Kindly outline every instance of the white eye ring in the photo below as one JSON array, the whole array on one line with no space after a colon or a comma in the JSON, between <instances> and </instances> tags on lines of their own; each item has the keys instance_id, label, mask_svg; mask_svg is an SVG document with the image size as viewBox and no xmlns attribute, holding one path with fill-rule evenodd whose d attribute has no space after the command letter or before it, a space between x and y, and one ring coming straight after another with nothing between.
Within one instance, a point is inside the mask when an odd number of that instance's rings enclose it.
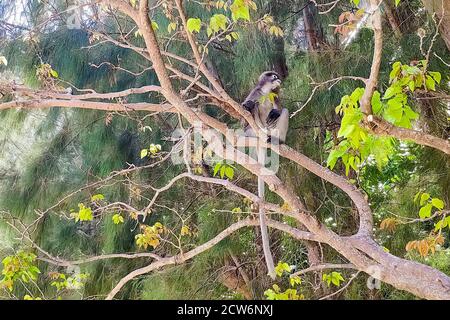
<instances>
[{"instance_id":1,"label":"white eye ring","mask_svg":"<svg viewBox=\"0 0 450 320\"><path fill-rule=\"evenodd\" d=\"M274 75L272 76L274 80L279 78L276 76L278 75Z\"/></svg>"}]
</instances>

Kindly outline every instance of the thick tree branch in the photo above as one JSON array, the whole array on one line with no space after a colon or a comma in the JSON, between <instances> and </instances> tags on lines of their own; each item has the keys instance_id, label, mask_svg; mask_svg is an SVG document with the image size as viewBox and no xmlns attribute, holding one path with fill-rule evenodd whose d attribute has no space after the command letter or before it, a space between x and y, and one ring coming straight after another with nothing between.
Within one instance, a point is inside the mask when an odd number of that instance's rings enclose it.
<instances>
[{"instance_id":1,"label":"thick tree branch","mask_svg":"<svg viewBox=\"0 0 450 320\"><path fill-rule=\"evenodd\" d=\"M424 132L410 129L403 128L395 126L388 122L378 117L370 115L372 116L367 117L368 122L377 125L371 129L372 132L378 135L395 137L401 140L406 140L412 141L418 144L431 147L438 150L442 151L450 156L450 140L446 140Z\"/></svg>"}]
</instances>

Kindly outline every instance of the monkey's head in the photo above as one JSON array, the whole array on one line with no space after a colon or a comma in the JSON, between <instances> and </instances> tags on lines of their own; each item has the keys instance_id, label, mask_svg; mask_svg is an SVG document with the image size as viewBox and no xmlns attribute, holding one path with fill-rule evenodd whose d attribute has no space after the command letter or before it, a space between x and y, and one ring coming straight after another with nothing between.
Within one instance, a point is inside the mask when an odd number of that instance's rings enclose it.
<instances>
[{"instance_id":1,"label":"monkey's head","mask_svg":"<svg viewBox=\"0 0 450 320\"><path fill-rule=\"evenodd\" d=\"M266 88L272 91L278 90L281 84L281 80L279 74L273 71L267 71L263 73L262 73L259 78L259 83L261 86Z\"/></svg>"}]
</instances>

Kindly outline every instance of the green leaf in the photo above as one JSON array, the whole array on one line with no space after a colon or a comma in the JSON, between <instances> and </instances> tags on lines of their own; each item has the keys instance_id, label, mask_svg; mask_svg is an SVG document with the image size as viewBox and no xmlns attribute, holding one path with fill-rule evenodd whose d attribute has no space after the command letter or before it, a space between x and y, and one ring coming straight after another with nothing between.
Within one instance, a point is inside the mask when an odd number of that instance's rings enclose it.
<instances>
[{"instance_id":1,"label":"green leaf","mask_svg":"<svg viewBox=\"0 0 450 320\"><path fill-rule=\"evenodd\" d=\"M430 194L426 193L423 193L420 198L420 204L422 207L429 198L430 198Z\"/></svg>"},{"instance_id":2,"label":"green leaf","mask_svg":"<svg viewBox=\"0 0 450 320\"><path fill-rule=\"evenodd\" d=\"M432 205L429 203L422 207L419 212L419 216L422 220L423 219L427 218L431 216Z\"/></svg>"},{"instance_id":3,"label":"green leaf","mask_svg":"<svg viewBox=\"0 0 450 320\"><path fill-rule=\"evenodd\" d=\"M175 30L176 30L177 26L177 23L173 22L172 22L168 24L167 31L170 33Z\"/></svg>"},{"instance_id":4,"label":"green leaf","mask_svg":"<svg viewBox=\"0 0 450 320\"><path fill-rule=\"evenodd\" d=\"M399 93L401 93L402 90L401 87L395 86L394 85L388 88L387 89L383 97L383 99L388 99Z\"/></svg>"},{"instance_id":5,"label":"green leaf","mask_svg":"<svg viewBox=\"0 0 450 320\"><path fill-rule=\"evenodd\" d=\"M375 91L373 95L371 100L372 110L374 114L379 114L382 109L381 95L379 91Z\"/></svg>"},{"instance_id":6,"label":"green leaf","mask_svg":"<svg viewBox=\"0 0 450 320\"><path fill-rule=\"evenodd\" d=\"M444 220L442 220L438 221L435 225L435 232L437 232L445 227L444 225L443 227Z\"/></svg>"},{"instance_id":7,"label":"green leaf","mask_svg":"<svg viewBox=\"0 0 450 320\"><path fill-rule=\"evenodd\" d=\"M327 167L329 167L332 171L337 161L340 156L338 156L338 150L332 150L329 155L327 159Z\"/></svg>"},{"instance_id":8,"label":"green leaf","mask_svg":"<svg viewBox=\"0 0 450 320\"><path fill-rule=\"evenodd\" d=\"M275 300L276 298L276 293L271 289L269 289L265 291L264 294L267 298L269 300Z\"/></svg>"},{"instance_id":9,"label":"green leaf","mask_svg":"<svg viewBox=\"0 0 450 320\"><path fill-rule=\"evenodd\" d=\"M117 225L124 222L124 220L123 216L122 216L119 214L115 214L114 216L113 214L112 221L115 222L113 223Z\"/></svg>"},{"instance_id":10,"label":"green leaf","mask_svg":"<svg viewBox=\"0 0 450 320\"><path fill-rule=\"evenodd\" d=\"M50 72L52 76L52 77L56 78L60 77L59 76L58 72L52 69Z\"/></svg>"},{"instance_id":11,"label":"green leaf","mask_svg":"<svg viewBox=\"0 0 450 320\"><path fill-rule=\"evenodd\" d=\"M159 25L154 21L152 19L151 24L153 31L157 31L159 29Z\"/></svg>"},{"instance_id":12,"label":"green leaf","mask_svg":"<svg viewBox=\"0 0 450 320\"><path fill-rule=\"evenodd\" d=\"M216 14L212 16L210 20L210 28L215 32L217 32L222 29L222 30L226 30L227 18L225 15L221 14Z\"/></svg>"},{"instance_id":13,"label":"green leaf","mask_svg":"<svg viewBox=\"0 0 450 320\"><path fill-rule=\"evenodd\" d=\"M227 178L228 177L231 181L233 179L234 175L234 169L232 167L228 166L227 166L225 170L225 174Z\"/></svg>"},{"instance_id":14,"label":"green leaf","mask_svg":"<svg viewBox=\"0 0 450 320\"><path fill-rule=\"evenodd\" d=\"M398 122L402 119L403 113L401 106L399 107L401 108L395 107L391 107L386 109L383 115L385 119L392 123L394 123Z\"/></svg>"},{"instance_id":15,"label":"green leaf","mask_svg":"<svg viewBox=\"0 0 450 320\"><path fill-rule=\"evenodd\" d=\"M438 209L441 210L444 208L444 203L441 199L437 198L433 198L432 201L432 205Z\"/></svg>"},{"instance_id":16,"label":"green leaf","mask_svg":"<svg viewBox=\"0 0 450 320\"><path fill-rule=\"evenodd\" d=\"M160 151L161 151L161 145L157 144L158 145L152 144L151 144L148 150L150 151L150 153L154 155Z\"/></svg>"},{"instance_id":17,"label":"green leaf","mask_svg":"<svg viewBox=\"0 0 450 320\"><path fill-rule=\"evenodd\" d=\"M301 283L301 278L298 276L292 276L294 277L290 277L290 284L293 288L296 285L300 285Z\"/></svg>"},{"instance_id":18,"label":"green leaf","mask_svg":"<svg viewBox=\"0 0 450 320\"><path fill-rule=\"evenodd\" d=\"M420 191L416 193L413 200L414 203L417 202L417 201L419 197L421 192Z\"/></svg>"},{"instance_id":19,"label":"green leaf","mask_svg":"<svg viewBox=\"0 0 450 320\"><path fill-rule=\"evenodd\" d=\"M419 116L419 114L415 112L410 108L412 107L406 106L405 106L403 111L404 111L406 116L410 119L414 120L418 118Z\"/></svg>"},{"instance_id":20,"label":"green leaf","mask_svg":"<svg viewBox=\"0 0 450 320\"><path fill-rule=\"evenodd\" d=\"M233 21L237 21L240 19L250 21L249 7L248 7L244 1L245 0L235 0L231 6L230 5L230 9L232 13L232 17Z\"/></svg>"},{"instance_id":21,"label":"green leaf","mask_svg":"<svg viewBox=\"0 0 450 320\"><path fill-rule=\"evenodd\" d=\"M148 154L148 149L145 149L141 150L140 157L141 155L141 159L146 157Z\"/></svg>"},{"instance_id":22,"label":"green leaf","mask_svg":"<svg viewBox=\"0 0 450 320\"><path fill-rule=\"evenodd\" d=\"M189 18L187 21L187 28L190 33L196 32L199 33L201 28L201 19L197 18Z\"/></svg>"},{"instance_id":23,"label":"green leaf","mask_svg":"<svg viewBox=\"0 0 450 320\"><path fill-rule=\"evenodd\" d=\"M391 81L396 78L399 74L401 70L401 63L397 61L393 64L393 68L391 72L390 73L390 81Z\"/></svg>"},{"instance_id":24,"label":"green leaf","mask_svg":"<svg viewBox=\"0 0 450 320\"><path fill-rule=\"evenodd\" d=\"M401 0L395 0L395 6L398 7L398 5L399 5Z\"/></svg>"},{"instance_id":25,"label":"green leaf","mask_svg":"<svg viewBox=\"0 0 450 320\"><path fill-rule=\"evenodd\" d=\"M365 89L359 87L355 89L350 96L350 99L356 104L362 97L364 95Z\"/></svg>"},{"instance_id":26,"label":"green leaf","mask_svg":"<svg viewBox=\"0 0 450 320\"><path fill-rule=\"evenodd\" d=\"M95 195L94 195L91 197L91 201L94 202L102 200L104 200L104 198L105 198L103 194L97 194Z\"/></svg>"},{"instance_id":27,"label":"green leaf","mask_svg":"<svg viewBox=\"0 0 450 320\"><path fill-rule=\"evenodd\" d=\"M356 126L357 125L353 125L343 126L341 124L341 127L338 133L338 137L347 137L352 133Z\"/></svg>"},{"instance_id":28,"label":"green leaf","mask_svg":"<svg viewBox=\"0 0 450 320\"><path fill-rule=\"evenodd\" d=\"M338 159L344 155L348 150L348 144L346 145L343 144L338 147L338 148L331 151L328 157L327 162L327 166L331 168L329 169L333 169Z\"/></svg>"},{"instance_id":29,"label":"green leaf","mask_svg":"<svg viewBox=\"0 0 450 320\"><path fill-rule=\"evenodd\" d=\"M444 219L439 221L435 224L435 232L439 231L440 230L446 228L444 227L449 227L450 229L450 216L449 216Z\"/></svg>"},{"instance_id":30,"label":"green leaf","mask_svg":"<svg viewBox=\"0 0 450 320\"><path fill-rule=\"evenodd\" d=\"M332 283L336 286L340 286L340 282L343 281L344 281L344 279L340 273L338 272L333 271L330 276L331 280Z\"/></svg>"},{"instance_id":31,"label":"green leaf","mask_svg":"<svg viewBox=\"0 0 450 320\"><path fill-rule=\"evenodd\" d=\"M408 128L408 129L412 128L411 122L409 118L406 116L402 115L401 119L395 123L398 126L404 128Z\"/></svg>"},{"instance_id":32,"label":"green leaf","mask_svg":"<svg viewBox=\"0 0 450 320\"><path fill-rule=\"evenodd\" d=\"M93 219L93 213L91 208L89 207L85 207L83 203L82 205L80 202L79 206L78 219L80 221L92 221Z\"/></svg>"},{"instance_id":33,"label":"green leaf","mask_svg":"<svg viewBox=\"0 0 450 320\"><path fill-rule=\"evenodd\" d=\"M431 76L427 75L426 78L426 85L427 89L434 91L436 91L435 85L435 81Z\"/></svg>"},{"instance_id":34,"label":"green leaf","mask_svg":"<svg viewBox=\"0 0 450 320\"><path fill-rule=\"evenodd\" d=\"M216 164L214 168L213 176L216 176L220 169L222 165L222 163L220 162Z\"/></svg>"},{"instance_id":35,"label":"green leaf","mask_svg":"<svg viewBox=\"0 0 450 320\"><path fill-rule=\"evenodd\" d=\"M275 273L276 271L277 276L281 277L282 276L284 272L290 273L291 272L291 268L288 263L282 262L280 261L275 268Z\"/></svg>"},{"instance_id":36,"label":"green leaf","mask_svg":"<svg viewBox=\"0 0 450 320\"><path fill-rule=\"evenodd\" d=\"M429 72L429 73L433 78L436 82L436 83L440 84L441 80L442 77L440 72Z\"/></svg>"}]
</instances>

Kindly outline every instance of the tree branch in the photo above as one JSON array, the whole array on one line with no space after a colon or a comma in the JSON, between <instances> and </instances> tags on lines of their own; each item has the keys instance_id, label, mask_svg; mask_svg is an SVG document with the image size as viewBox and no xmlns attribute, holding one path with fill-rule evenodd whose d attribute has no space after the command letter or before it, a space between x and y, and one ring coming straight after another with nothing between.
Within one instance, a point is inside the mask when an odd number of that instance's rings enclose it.
<instances>
[{"instance_id":1,"label":"tree branch","mask_svg":"<svg viewBox=\"0 0 450 320\"><path fill-rule=\"evenodd\" d=\"M250 226L258 226L260 221L248 218L233 224L221 232L212 239L185 253L181 253L171 257L163 258L147 266L133 271L121 279L117 285L112 289L106 298L106 300L112 300L123 287L125 285L131 280L141 275L149 273L153 271L169 265L174 265L182 263L204 252L232 234L233 233L242 228ZM297 230L293 235L296 239L309 240L313 240L316 238L310 236L312 235ZM278 227L283 228L283 231L294 229L279 222L268 219L267 224L271 227Z\"/></svg>"}]
</instances>

